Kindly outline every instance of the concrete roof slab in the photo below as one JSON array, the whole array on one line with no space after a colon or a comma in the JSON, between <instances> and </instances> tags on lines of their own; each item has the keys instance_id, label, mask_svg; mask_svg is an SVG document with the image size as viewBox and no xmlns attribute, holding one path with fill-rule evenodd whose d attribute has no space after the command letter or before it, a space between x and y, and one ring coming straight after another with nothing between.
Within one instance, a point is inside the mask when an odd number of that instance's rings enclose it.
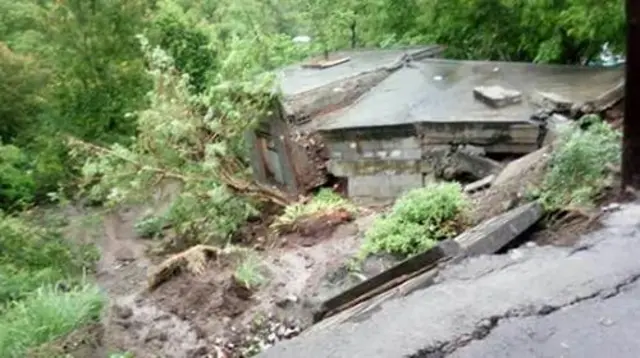
<instances>
[{"instance_id":1,"label":"concrete roof slab","mask_svg":"<svg viewBox=\"0 0 640 358\"><path fill-rule=\"evenodd\" d=\"M417 56L425 52L441 50L439 46L434 45L432 46L425 46L396 49L383 50L379 49L371 50L357 50L332 53L332 57L349 57L350 61L324 69L304 68L301 64L297 64L283 68L277 74L282 92L286 96L291 96L318 88L339 81L352 77L361 73L372 71L390 65L405 54L412 56Z\"/></svg>"},{"instance_id":2,"label":"concrete roof slab","mask_svg":"<svg viewBox=\"0 0 640 358\"><path fill-rule=\"evenodd\" d=\"M394 73L348 108L325 119L318 129L324 131L375 127L427 122L527 122L535 108L531 98L538 92L550 92L576 103L583 103L595 99L620 83L624 76L623 68L601 68L577 66L545 65L525 63L464 61L433 59L414 61ZM479 86L495 86L510 88L524 93L522 103L498 109L492 108L473 97L473 89Z\"/></svg>"}]
</instances>

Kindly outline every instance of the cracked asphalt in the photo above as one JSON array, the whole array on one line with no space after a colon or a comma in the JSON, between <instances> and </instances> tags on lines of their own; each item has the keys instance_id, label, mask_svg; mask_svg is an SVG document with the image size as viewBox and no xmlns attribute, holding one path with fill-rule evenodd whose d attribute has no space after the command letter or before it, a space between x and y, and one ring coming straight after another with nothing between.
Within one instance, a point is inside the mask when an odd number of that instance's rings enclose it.
<instances>
[{"instance_id":1,"label":"cracked asphalt","mask_svg":"<svg viewBox=\"0 0 640 358\"><path fill-rule=\"evenodd\" d=\"M350 321L319 331L311 332L272 347L258 356L263 358L314 357L330 358L377 357L383 358L406 357L492 357L547 357L582 358L612 356L619 358L640 356L640 304L640 226L640 204L625 204L604 220L604 227L584 237L577 248L541 247L520 248L503 255L476 257L446 268L440 275L441 280L438 284L384 304L379 310L367 317L355 317Z\"/></svg>"}]
</instances>

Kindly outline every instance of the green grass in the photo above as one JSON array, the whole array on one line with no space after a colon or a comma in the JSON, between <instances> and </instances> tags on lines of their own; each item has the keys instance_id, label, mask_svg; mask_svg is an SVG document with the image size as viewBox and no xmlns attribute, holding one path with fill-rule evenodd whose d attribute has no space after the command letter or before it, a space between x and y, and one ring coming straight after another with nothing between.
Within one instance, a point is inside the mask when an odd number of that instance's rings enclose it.
<instances>
[{"instance_id":1,"label":"green grass","mask_svg":"<svg viewBox=\"0 0 640 358\"><path fill-rule=\"evenodd\" d=\"M266 279L262 273L262 266L257 255L255 254L247 254L244 258L235 269L234 276L237 281L244 286L249 289L255 289L264 283Z\"/></svg>"},{"instance_id":2,"label":"green grass","mask_svg":"<svg viewBox=\"0 0 640 358\"><path fill-rule=\"evenodd\" d=\"M0 357L7 358L22 358L28 350L67 334L74 330L98 319L106 299L95 285L86 284L75 288L68 292L64 292L48 286L38 289L22 300L14 302L8 305L0 318Z\"/></svg>"}]
</instances>

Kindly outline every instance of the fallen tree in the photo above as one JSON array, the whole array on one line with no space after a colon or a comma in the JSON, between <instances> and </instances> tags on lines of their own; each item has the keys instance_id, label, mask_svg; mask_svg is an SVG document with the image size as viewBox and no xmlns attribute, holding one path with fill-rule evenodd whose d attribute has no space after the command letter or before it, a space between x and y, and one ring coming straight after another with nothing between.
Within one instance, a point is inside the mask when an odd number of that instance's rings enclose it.
<instances>
[{"instance_id":1,"label":"fallen tree","mask_svg":"<svg viewBox=\"0 0 640 358\"><path fill-rule=\"evenodd\" d=\"M188 78L175 70L172 59L158 48L152 49L143 37L142 44L155 86L149 94L149 105L144 111L130 115L138 124L138 133L133 143L127 147L117 144L107 147L85 142L75 138L69 138L68 142L73 156L83 161L84 194L105 203L110 207L127 204L152 202L158 187L166 181L179 182L179 189L167 212L162 214L182 243L180 249L199 243L225 242L252 216L260 214L258 208L265 203L282 207L294 202L287 194L277 189L254 181L249 170L243 134L267 114L274 99L271 93L273 82L268 79L256 84L254 75L232 74L238 65L230 61L228 74L222 68L220 78L205 95L194 96L190 93Z\"/></svg>"}]
</instances>

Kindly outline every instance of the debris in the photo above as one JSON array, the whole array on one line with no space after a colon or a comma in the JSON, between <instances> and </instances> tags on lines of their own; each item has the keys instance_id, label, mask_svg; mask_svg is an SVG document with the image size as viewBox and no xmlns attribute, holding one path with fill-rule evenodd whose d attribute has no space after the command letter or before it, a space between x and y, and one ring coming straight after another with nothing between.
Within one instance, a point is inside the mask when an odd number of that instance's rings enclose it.
<instances>
[{"instance_id":1,"label":"debris","mask_svg":"<svg viewBox=\"0 0 640 358\"><path fill-rule=\"evenodd\" d=\"M462 189L466 193L474 193L481 190L488 188L492 184L496 177L495 175L489 175L477 181L471 183L467 185Z\"/></svg>"},{"instance_id":2,"label":"debris","mask_svg":"<svg viewBox=\"0 0 640 358\"><path fill-rule=\"evenodd\" d=\"M552 112L560 112L564 113L571 112L574 107L574 102L555 93L539 91L533 94L531 99L534 104L542 108Z\"/></svg>"},{"instance_id":3,"label":"debris","mask_svg":"<svg viewBox=\"0 0 640 358\"><path fill-rule=\"evenodd\" d=\"M206 245L196 245L180 253L173 255L159 265L157 269L149 275L148 282L148 289L153 290L168 280L174 275L184 270L197 275L205 271L207 261L212 258L215 258L221 255L231 254L233 252L243 251L238 248L231 248L221 249L217 247Z\"/></svg>"},{"instance_id":4,"label":"debris","mask_svg":"<svg viewBox=\"0 0 640 358\"><path fill-rule=\"evenodd\" d=\"M620 209L621 208L621 204L617 203L610 203L610 204L602 208L602 211L607 212L616 211Z\"/></svg>"},{"instance_id":5,"label":"debris","mask_svg":"<svg viewBox=\"0 0 640 358\"><path fill-rule=\"evenodd\" d=\"M536 151L526 155L506 165L502 171L498 174L493 183L493 185L500 185L509 181L528 171L532 168L538 165L547 157L550 150L549 146L546 146Z\"/></svg>"},{"instance_id":6,"label":"debris","mask_svg":"<svg viewBox=\"0 0 640 358\"><path fill-rule=\"evenodd\" d=\"M522 103L522 93L516 90L506 89L500 86L480 86L473 89L473 93L475 98L494 108L500 108L515 104Z\"/></svg>"},{"instance_id":7,"label":"debris","mask_svg":"<svg viewBox=\"0 0 640 358\"><path fill-rule=\"evenodd\" d=\"M319 59L313 60L309 62L301 65L303 68L314 69L324 69L342 64L350 61L352 59L349 57L343 57L336 59L331 60Z\"/></svg>"}]
</instances>

